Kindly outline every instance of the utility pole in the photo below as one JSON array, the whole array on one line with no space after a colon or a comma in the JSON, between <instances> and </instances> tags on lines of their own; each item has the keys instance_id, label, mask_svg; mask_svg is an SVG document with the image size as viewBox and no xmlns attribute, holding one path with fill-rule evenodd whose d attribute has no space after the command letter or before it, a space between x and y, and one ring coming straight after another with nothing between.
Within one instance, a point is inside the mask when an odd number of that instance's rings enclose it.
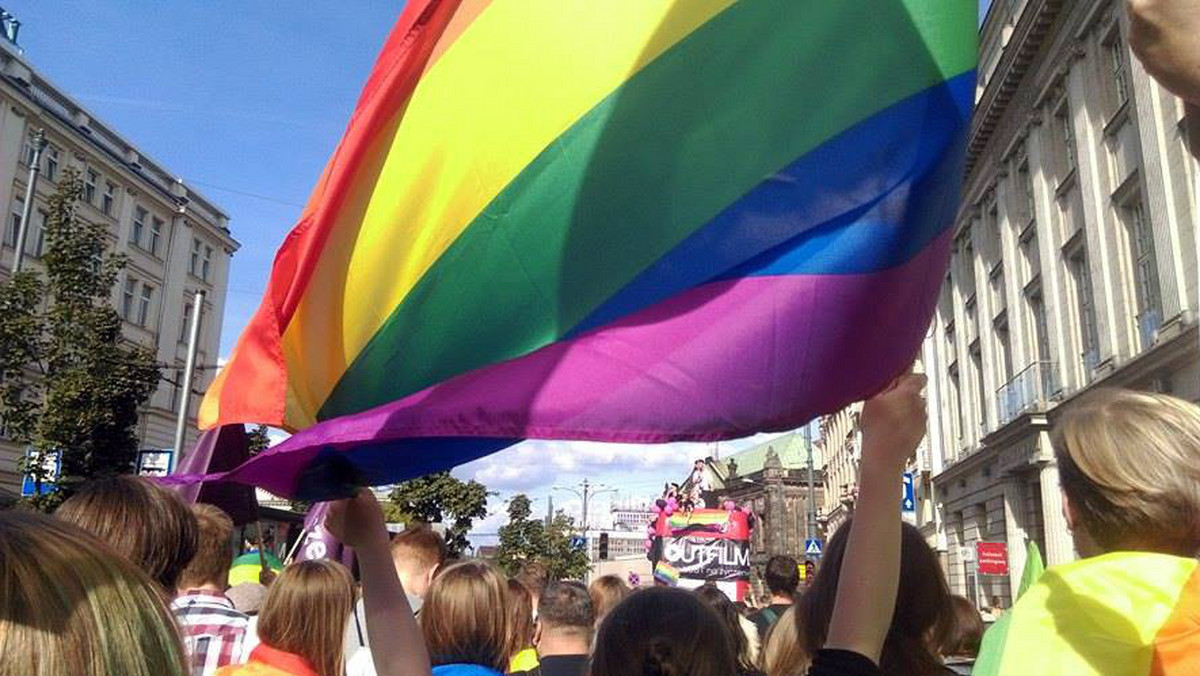
<instances>
[{"instance_id":1,"label":"utility pole","mask_svg":"<svg viewBox=\"0 0 1200 676\"><path fill-rule=\"evenodd\" d=\"M553 487L553 490L561 490L573 493L581 499L582 503L582 515L580 529L586 537L589 517L590 500L597 495L609 492L617 492L617 489L607 488L602 485L593 484L585 477L580 484L580 489L557 486Z\"/></svg>"},{"instance_id":2,"label":"utility pole","mask_svg":"<svg viewBox=\"0 0 1200 676\"><path fill-rule=\"evenodd\" d=\"M804 426L803 435L805 441L807 458L807 486L808 494L807 503L806 540L816 538L818 531L816 522L815 501L814 466L812 443L811 421Z\"/></svg>"},{"instance_id":3,"label":"utility pole","mask_svg":"<svg viewBox=\"0 0 1200 676\"><path fill-rule=\"evenodd\" d=\"M203 289L198 289L194 296L188 347L176 424L173 452L170 458L169 473L173 473L183 450L184 439L191 394L193 374L198 344L199 329L203 308L205 293Z\"/></svg>"},{"instance_id":4,"label":"utility pole","mask_svg":"<svg viewBox=\"0 0 1200 676\"><path fill-rule=\"evenodd\" d=\"M32 216L34 199L36 194L36 186L40 172L40 161L42 153L47 143L43 128L38 128L33 132L31 139L32 155L23 206L15 246L13 273L18 273L22 270L25 245L30 220Z\"/></svg>"}]
</instances>

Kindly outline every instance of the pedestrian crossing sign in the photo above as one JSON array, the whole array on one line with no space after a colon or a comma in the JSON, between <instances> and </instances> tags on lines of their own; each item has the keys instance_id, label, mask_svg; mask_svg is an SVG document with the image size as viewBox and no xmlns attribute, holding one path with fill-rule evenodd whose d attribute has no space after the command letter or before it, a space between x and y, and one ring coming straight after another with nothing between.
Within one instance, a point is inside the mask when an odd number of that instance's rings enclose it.
<instances>
[{"instance_id":1,"label":"pedestrian crossing sign","mask_svg":"<svg viewBox=\"0 0 1200 676\"><path fill-rule=\"evenodd\" d=\"M805 556L821 557L822 553L822 545L820 539L807 539L805 545Z\"/></svg>"}]
</instances>

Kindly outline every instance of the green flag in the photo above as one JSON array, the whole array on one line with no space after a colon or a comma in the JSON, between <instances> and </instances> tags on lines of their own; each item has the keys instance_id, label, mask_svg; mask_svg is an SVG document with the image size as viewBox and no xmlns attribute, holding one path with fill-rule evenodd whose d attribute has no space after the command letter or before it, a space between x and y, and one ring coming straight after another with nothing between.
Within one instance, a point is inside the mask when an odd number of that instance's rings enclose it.
<instances>
[{"instance_id":1,"label":"green flag","mask_svg":"<svg viewBox=\"0 0 1200 676\"><path fill-rule=\"evenodd\" d=\"M1027 543L1026 559L1017 596L1019 598L1039 579L1045 569L1040 550L1036 542L1029 540Z\"/></svg>"}]
</instances>

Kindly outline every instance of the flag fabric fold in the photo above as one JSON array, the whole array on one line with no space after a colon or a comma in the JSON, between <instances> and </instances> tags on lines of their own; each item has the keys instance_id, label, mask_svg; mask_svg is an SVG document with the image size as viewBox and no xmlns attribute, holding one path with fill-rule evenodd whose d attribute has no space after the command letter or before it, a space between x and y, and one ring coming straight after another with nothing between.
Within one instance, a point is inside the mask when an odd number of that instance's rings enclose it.
<instances>
[{"instance_id":1,"label":"flag fabric fold","mask_svg":"<svg viewBox=\"0 0 1200 676\"><path fill-rule=\"evenodd\" d=\"M663 0L632 3L565 2L561 0L410 0L382 52L345 134L296 226L279 251L262 305L202 404L202 426L258 421L300 432L223 478L264 486L281 495L329 496L340 484L387 483L460 464L526 438L645 442L724 439L789 428L875 392L912 362L946 272L974 90L977 30L974 0L889 0L873 3L832 3L821 0Z\"/></svg>"}]
</instances>

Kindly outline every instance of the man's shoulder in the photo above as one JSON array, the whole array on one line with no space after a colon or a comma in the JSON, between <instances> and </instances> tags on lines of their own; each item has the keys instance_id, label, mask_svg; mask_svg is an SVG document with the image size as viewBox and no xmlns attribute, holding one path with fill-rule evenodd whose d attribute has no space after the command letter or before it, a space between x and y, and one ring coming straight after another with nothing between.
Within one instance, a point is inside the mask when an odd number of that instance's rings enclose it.
<instances>
[{"instance_id":1,"label":"man's shoulder","mask_svg":"<svg viewBox=\"0 0 1200 676\"><path fill-rule=\"evenodd\" d=\"M202 624L207 625L212 624L244 626L249 624L249 615L235 609L228 599L211 595L183 595L171 600L171 611L180 623L184 625Z\"/></svg>"}]
</instances>

